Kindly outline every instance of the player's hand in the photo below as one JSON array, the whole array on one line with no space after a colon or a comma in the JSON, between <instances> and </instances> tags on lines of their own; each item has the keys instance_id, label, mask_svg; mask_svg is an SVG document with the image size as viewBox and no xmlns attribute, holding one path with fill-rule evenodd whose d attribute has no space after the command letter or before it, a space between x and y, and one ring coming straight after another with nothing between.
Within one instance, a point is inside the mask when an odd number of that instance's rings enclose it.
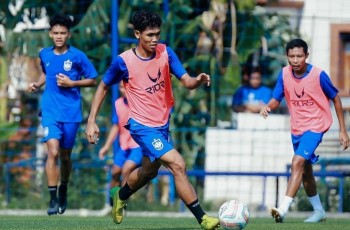
<instances>
[{"instance_id":1,"label":"player's hand","mask_svg":"<svg viewBox=\"0 0 350 230\"><path fill-rule=\"evenodd\" d=\"M100 149L99 154L99 158L100 160L104 160L105 158L105 156L108 150L108 147L104 146Z\"/></svg>"},{"instance_id":2,"label":"player's hand","mask_svg":"<svg viewBox=\"0 0 350 230\"><path fill-rule=\"evenodd\" d=\"M267 106L265 106L261 108L260 113L261 116L266 119L268 117L269 113L271 110L271 108Z\"/></svg>"},{"instance_id":3,"label":"player's hand","mask_svg":"<svg viewBox=\"0 0 350 230\"><path fill-rule=\"evenodd\" d=\"M34 83L30 83L28 87L28 91L30 92L34 92L38 90L39 88L39 87L36 82L32 82Z\"/></svg>"},{"instance_id":4,"label":"player's hand","mask_svg":"<svg viewBox=\"0 0 350 230\"><path fill-rule=\"evenodd\" d=\"M99 139L99 129L96 123L88 123L86 128L85 133L87 139L90 144L97 144L97 143Z\"/></svg>"},{"instance_id":5,"label":"player's hand","mask_svg":"<svg viewBox=\"0 0 350 230\"><path fill-rule=\"evenodd\" d=\"M343 147L343 150L346 150L349 146L349 137L346 130L344 131L340 131L339 136L340 143Z\"/></svg>"},{"instance_id":6,"label":"player's hand","mask_svg":"<svg viewBox=\"0 0 350 230\"><path fill-rule=\"evenodd\" d=\"M61 73L60 73L56 75L57 85L61 87L72 87L72 83L71 79L67 76Z\"/></svg>"},{"instance_id":7,"label":"player's hand","mask_svg":"<svg viewBox=\"0 0 350 230\"><path fill-rule=\"evenodd\" d=\"M203 73L199 74L196 78L196 81L201 83L205 83L207 86L211 86L210 85L211 80L210 75Z\"/></svg>"}]
</instances>

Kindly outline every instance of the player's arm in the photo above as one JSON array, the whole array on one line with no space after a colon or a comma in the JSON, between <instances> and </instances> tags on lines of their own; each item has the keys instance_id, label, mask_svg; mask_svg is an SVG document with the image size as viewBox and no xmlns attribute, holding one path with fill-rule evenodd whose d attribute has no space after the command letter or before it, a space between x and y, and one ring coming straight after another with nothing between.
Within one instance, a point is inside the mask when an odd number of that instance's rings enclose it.
<instances>
[{"instance_id":1,"label":"player's arm","mask_svg":"<svg viewBox=\"0 0 350 230\"><path fill-rule=\"evenodd\" d=\"M345 125L345 121L343 111L342 103L340 98L338 94L338 90L333 84L330 79L329 75L324 71L322 71L320 75L320 81L321 87L325 95L333 101L339 124L340 131L339 136L339 140L341 145L343 146L344 150L348 148L349 144L349 138Z\"/></svg>"},{"instance_id":2,"label":"player's arm","mask_svg":"<svg viewBox=\"0 0 350 230\"><path fill-rule=\"evenodd\" d=\"M113 124L108 135L107 139L105 143L102 147L99 152L99 157L102 161L115 140L119 132L119 129L117 124Z\"/></svg>"},{"instance_id":3,"label":"player's arm","mask_svg":"<svg viewBox=\"0 0 350 230\"><path fill-rule=\"evenodd\" d=\"M61 87L91 87L96 85L96 79L94 78L87 78L75 81L72 80L67 76L61 73L60 72L57 76L56 74L57 85Z\"/></svg>"},{"instance_id":4,"label":"player's arm","mask_svg":"<svg viewBox=\"0 0 350 230\"><path fill-rule=\"evenodd\" d=\"M272 98L267 105L262 107L260 111L260 115L262 116L266 119L268 116L269 112L270 112L275 109L280 105L280 102L274 98Z\"/></svg>"},{"instance_id":5,"label":"player's arm","mask_svg":"<svg viewBox=\"0 0 350 230\"><path fill-rule=\"evenodd\" d=\"M272 97L269 101L267 105L262 107L260 111L260 115L266 119L268 116L269 112L279 107L280 103L282 100L284 96L284 84L283 79L282 70L281 70L278 77L274 90L273 89Z\"/></svg>"},{"instance_id":6,"label":"player's arm","mask_svg":"<svg viewBox=\"0 0 350 230\"><path fill-rule=\"evenodd\" d=\"M89 143L96 144L95 137L99 137L99 129L96 123L96 117L99 110L106 96L108 90L110 85L116 84L123 80L123 79L127 79L128 75L126 64L120 56L117 56L105 73L103 78L100 82L95 93L91 106L90 113L88 119L85 133Z\"/></svg>"},{"instance_id":7,"label":"player's arm","mask_svg":"<svg viewBox=\"0 0 350 230\"><path fill-rule=\"evenodd\" d=\"M340 143L343 147L344 150L348 148L349 146L349 137L346 129L344 116L343 111L342 103L340 98L338 94L332 101L333 101L339 124L340 131L339 135L339 139Z\"/></svg>"},{"instance_id":8,"label":"player's arm","mask_svg":"<svg viewBox=\"0 0 350 230\"><path fill-rule=\"evenodd\" d=\"M96 123L96 118L102 104L106 96L107 92L109 88L103 81L101 81L96 90L94 97L92 101L91 107L89 115L87 122L85 133L89 143L96 144L96 138L98 138L99 134L99 129Z\"/></svg>"},{"instance_id":9,"label":"player's arm","mask_svg":"<svg viewBox=\"0 0 350 230\"><path fill-rule=\"evenodd\" d=\"M198 87L198 86L202 84L206 84L208 87L210 84L210 77L208 74L202 73L200 74L196 77L191 77L186 71L182 65L178 57L174 51L169 47L167 47L167 51L169 60L170 72L176 76L186 88L190 89L194 89Z\"/></svg>"},{"instance_id":10,"label":"player's arm","mask_svg":"<svg viewBox=\"0 0 350 230\"><path fill-rule=\"evenodd\" d=\"M46 80L46 76L43 72L39 77L38 81L36 82L30 83L28 87L28 91L31 92L37 91L39 89L45 84Z\"/></svg>"},{"instance_id":11,"label":"player's arm","mask_svg":"<svg viewBox=\"0 0 350 230\"><path fill-rule=\"evenodd\" d=\"M202 73L200 74L196 77L192 77L187 73L185 73L180 79L181 83L188 89L194 89L198 87L198 86L202 84L206 84L208 87L210 84L210 77L208 74Z\"/></svg>"}]
</instances>

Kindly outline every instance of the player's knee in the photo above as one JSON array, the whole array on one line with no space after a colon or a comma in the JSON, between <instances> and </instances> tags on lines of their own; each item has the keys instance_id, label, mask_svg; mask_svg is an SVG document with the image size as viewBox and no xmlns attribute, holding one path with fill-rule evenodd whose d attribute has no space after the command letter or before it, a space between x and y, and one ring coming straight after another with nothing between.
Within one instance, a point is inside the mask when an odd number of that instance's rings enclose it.
<instances>
[{"instance_id":1,"label":"player's knee","mask_svg":"<svg viewBox=\"0 0 350 230\"><path fill-rule=\"evenodd\" d=\"M293 171L296 170L303 170L305 162L305 160L299 159L293 159L292 166L291 166Z\"/></svg>"},{"instance_id":2,"label":"player's knee","mask_svg":"<svg viewBox=\"0 0 350 230\"><path fill-rule=\"evenodd\" d=\"M51 158L58 158L59 152L58 150L54 149L55 150L50 150L48 153L48 157Z\"/></svg>"},{"instance_id":3,"label":"player's knee","mask_svg":"<svg viewBox=\"0 0 350 230\"><path fill-rule=\"evenodd\" d=\"M181 174L185 174L186 172L186 166L184 161L177 161L173 164L172 164L171 168L174 176Z\"/></svg>"}]
</instances>

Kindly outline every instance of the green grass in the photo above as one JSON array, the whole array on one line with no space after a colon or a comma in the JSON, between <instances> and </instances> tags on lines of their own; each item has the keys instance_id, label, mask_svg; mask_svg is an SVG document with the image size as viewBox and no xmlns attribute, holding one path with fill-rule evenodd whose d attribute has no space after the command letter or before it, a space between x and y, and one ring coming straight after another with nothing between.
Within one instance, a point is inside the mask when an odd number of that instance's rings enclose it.
<instances>
[{"instance_id":1,"label":"green grass","mask_svg":"<svg viewBox=\"0 0 350 230\"><path fill-rule=\"evenodd\" d=\"M14 230L35 229L39 230L44 229L53 230L64 229L101 230L124 229L131 229L136 230L141 229L145 230L150 229L200 229L194 218L174 218L152 217L125 217L123 223L119 225L113 223L110 217L84 217L62 216L0 216L0 229L5 230ZM274 223L272 218L251 218L250 222L244 230L291 230L295 229L302 230L339 230L348 229L350 225L350 220L344 219L328 218L325 223L309 224L302 223L302 219L288 218L285 223L281 224Z\"/></svg>"}]
</instances>

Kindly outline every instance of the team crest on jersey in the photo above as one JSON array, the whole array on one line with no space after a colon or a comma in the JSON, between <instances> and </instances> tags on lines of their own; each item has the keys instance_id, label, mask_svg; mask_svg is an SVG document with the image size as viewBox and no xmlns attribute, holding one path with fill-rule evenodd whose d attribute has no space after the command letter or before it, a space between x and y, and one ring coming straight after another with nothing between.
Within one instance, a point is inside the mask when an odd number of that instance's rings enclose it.
<instances>
[{"instance_id":1,"label":"team crest on jersey","mask_svg":"<svg viewBox=\"0 0 350 230\"><path fill-rule=\"evenodd\" d=\"M67 71L71 70L72 64L72 63L69 59L65 61L64 62L64 70Z\"/></svg>"},{"instance_id":2,"label":"team crest on jersey","mask_svg":"<svg viewBox=\"0 0 350 230\"><path fill-rule=\"evenodd\" d=\"M153 140L152 144L156 150L162 150L163 148L163 144L160 139L154 139L154 142Z\"/></svg>"}]
</instances>

